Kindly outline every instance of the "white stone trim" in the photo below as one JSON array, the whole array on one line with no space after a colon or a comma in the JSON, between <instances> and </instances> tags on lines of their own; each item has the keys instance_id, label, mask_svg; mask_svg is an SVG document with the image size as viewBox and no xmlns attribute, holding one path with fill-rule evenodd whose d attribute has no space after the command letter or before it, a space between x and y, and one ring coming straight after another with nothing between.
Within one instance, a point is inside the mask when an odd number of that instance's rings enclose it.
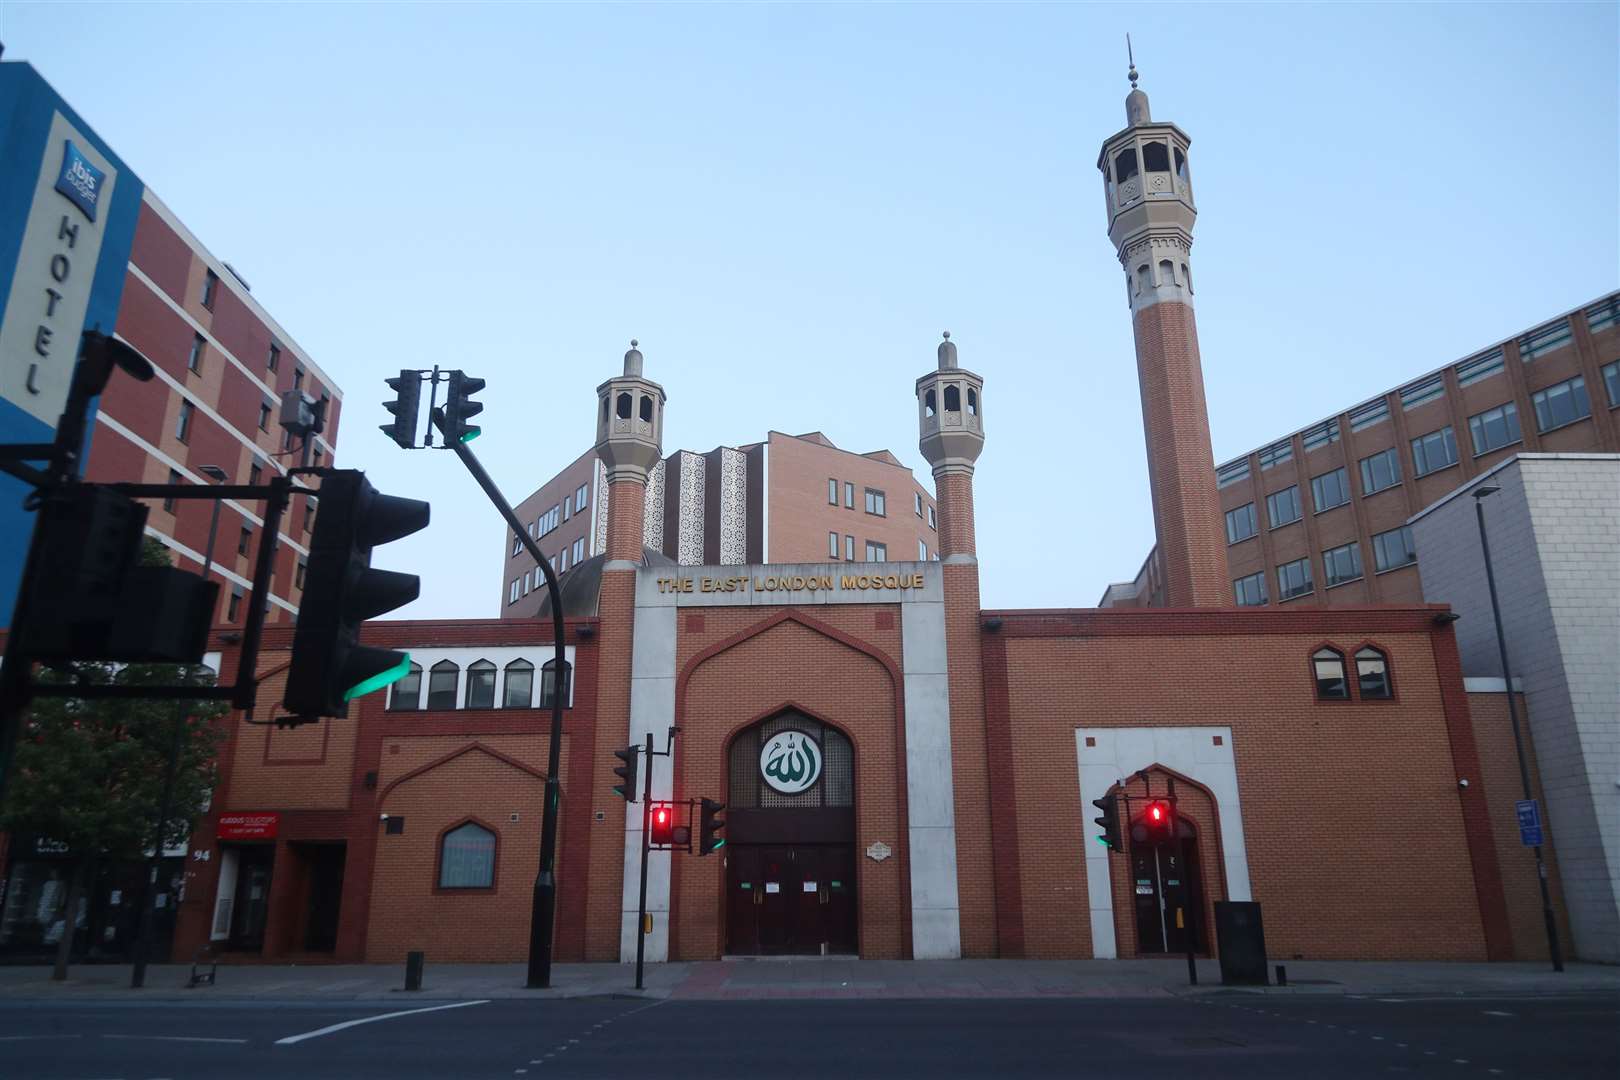
<instances>
[{"instance_id":1,"label":"white stone trim","mask_svg":"<svg viewBox=\"0 0 1620 1080\"><path fill-rule=\"evenodd\" d=\"M1227 727L1140 727L1136 728L1077 728L1075 732L1083 826L1080 842L1083 846L1094 959L1109 959L1118 957L1114 923L1109 851L1091 839L1092 802L1106 795L1111 785L1157 764L1204 785L1215 796L1225 873L1226 899L1237 901L1251 900L1251 895L1231 729ZM1128 828L1128 816L1121 807L1121 825ZM1214 736L1221 736L1221 746L1214 745ZM1088 736L1097 745L1086 747Z\"/></svg>"},{"instance_id":2,"label":"white stone trim","mask_svg":"<svg viewBox=\"0 0 1620 1080\"><path fill-rule=\"evenodd\" d=\"M654 749L662 753L666 748L669 727L674 723L677 615L674 606L638 607L634 616L630 714L625 744L643 746L649 733L653 736ZM622 891L621 962L634 962L637 942L643 805L639 791L636 802L627 806L624 839L624 867ZM661 962L668 960L671 852L650 853L647 911L653 916L653 932L647 936L644 951L646 961ZM670 800L673 790L673 758L661 755L651 760L652 799ZM648 762L641 761L641 769L648 769Z\"/></svg>"},{"instance_id":3,"label":"white stone trim","mask_svg":"<svg viewBox=\"0 0 1620 1080\"><path fill-rule=\"evenodd\" d=\"M1464 683L1465 693L1504 693L1506 689L1506 681L1500 677L1464 677ZM1515 692L1523 693L1522 679L1513 678L1513 688Z\"/></svg>"},{"instance_id":4,"label":"white stone trim","mask_svg":"<svg viewBox=\"0 0 1620 1080\"><path fill-rule=\"evenodd\" d=\"M469 665L480 660L486 660L494 664L497 670L496 701L503 702L505 689L504 673L507 665L515 660L527 660L534 668L528 708L537 708L542 684L543 668L555 658L555 645L548 642L521 646L493 647L424 647L400 646L401 651L407 652L411 662L422 669L422 678L418 688L417 711L424 710L428 690L429 674L433 665L449 660L458 665L455 710L474 714L501 713L502 707L466 709L464 703L467 690L467 670ZM575 662L573 646L564 646L565 663L572 669ZM564 707L573 708L575 680L570 679L568 685L569 697ZM386 710L392 703L394 686L387 688ZM408 715L412 710L398 710Z\"/></svg>"},{"instance_id":5,"label":"white stone trim","mask_svg":"<svg viewBox=\"0 0 1620 1080\"><path fill-rule=\"evenodd\" d=\"M905 711L905 744L913 959L955 959L961 956L960 913L954 820L954 785L944 608L942 596L938 601L901 604L902 659Z\"/></svg>"}]
</instances>

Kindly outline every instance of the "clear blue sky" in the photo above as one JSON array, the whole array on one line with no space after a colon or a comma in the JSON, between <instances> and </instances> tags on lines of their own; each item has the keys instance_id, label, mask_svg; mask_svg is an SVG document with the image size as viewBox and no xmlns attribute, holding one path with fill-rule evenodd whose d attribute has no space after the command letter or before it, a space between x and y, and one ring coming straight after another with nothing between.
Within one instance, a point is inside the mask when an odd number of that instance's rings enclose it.
<instances>
[{"instance_id":1,"label":"clear blue sky","mask_svg":"<svg viewBox=\"0 0 1620 1080\"><path fill-rule=\"evenodd\" d=\"M665 450L755 441L767 430L822 430L846 449L890 448L927 478L917 447L912 381L932 366L940 330L951 329L964 365L984 375L987 443L977 474L978 537L986 606L1092 606L1108 582L1131 578L1153 541L1130 326L1094 163L1102 140L1123 126L1127 29L1156 115L1187 130L1200 211L1193 267L1215 454L1220 461L1615 288L1618 270L1616 4L1257 5L96 5L5 1L0 17L7 58L31 61L217 255L239 268L264 304L346 393L338 463L366 469L381 490L432 499L435 525L378 560L424 575L413 617L489 617L498 611L502 525L448 453L400 451L380 433L385 377L402 366L456 365L489 380L479 452L514 501L590 444L595 384L615 371L632 335L669 395Z\"/></svg>"}]
</instances>

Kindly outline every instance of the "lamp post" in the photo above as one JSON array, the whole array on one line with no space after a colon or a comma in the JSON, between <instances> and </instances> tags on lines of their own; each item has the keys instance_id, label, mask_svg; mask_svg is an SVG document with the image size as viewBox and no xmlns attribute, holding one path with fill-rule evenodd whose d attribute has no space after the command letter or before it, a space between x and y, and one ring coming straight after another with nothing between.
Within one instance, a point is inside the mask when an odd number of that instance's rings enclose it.
<instances>
[{"instance_id":1,"label":"lamp post","mask_svg":"<svg viewBox=\"0 0 1620 1080\"><path fill-rule=\"evenodd\" d=\"M131 989L143 988L149 956L165 829L172 812L173 794L185 714L185 702L177 702L171 726L171 733L159 811L155 829L145 891L134 948ZM213 548L216 537L222 499L214 499L204 555L202 576L205 582L211 570ZM216 484L224 483L229 477L225 470L215 465L204 465L197 470Z\"/></svg>"},{"instance_id":2,"label":"lamp post","mask_svg":"<svg viewBox=\"0 0 1620 1080\"><path fill-rule=\"evenodd\" d=\"M1501 664L1512 731L1514 739L1524 799L1533 799L1529 772L1513 688L1512 678L1483 512L1483 500L1500 491L1500 487L1485 485L1473 489L1478 527ZM1541 845L1536 844L1534 851L1546 932L1553 969L1559 973L1564 970Z\"/></svg>"}]
</instances>

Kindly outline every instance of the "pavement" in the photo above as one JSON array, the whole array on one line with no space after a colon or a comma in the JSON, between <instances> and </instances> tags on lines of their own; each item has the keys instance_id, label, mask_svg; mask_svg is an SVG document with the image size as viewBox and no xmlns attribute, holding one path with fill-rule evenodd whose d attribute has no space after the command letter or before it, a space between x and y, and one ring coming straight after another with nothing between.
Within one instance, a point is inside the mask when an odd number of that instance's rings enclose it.
<instances>
[{"instance_id":1,"label":"pavement","mask_svg":"<svg viewBox=\"0 0 1620 1080\"><path fill-rule=\"evenodd\" d=\"M421 992L404 992L404 965L278 964L220 964L214 985L188 988L190 965L152 965L143 990L130 991L128 965L86 965L72 968L65 983L51 982L49 966L0 966L0 1002L124 999L203 1001L355 1001L398 1002L525 998L607 998L618 996L660 1000L1085 998L1163 998L1239 992L1273 997L1320 995L1503 995L1521 997L1593 993L1620 996L1620 967L1573 963L1557 974L1545 963L1497 963L1288 961L1286 986L1222 987L1217 961L1199 961L1199 985L1191 986L1183 959L1055 961L1021 960L890 961L837 957L751 958L646 965L643 989L636 990L632 964L560 964L553 967L552 987L541 991L525 988L526 967L518 964L434 964L429 957Z\"/></svg>"}]
</instances>

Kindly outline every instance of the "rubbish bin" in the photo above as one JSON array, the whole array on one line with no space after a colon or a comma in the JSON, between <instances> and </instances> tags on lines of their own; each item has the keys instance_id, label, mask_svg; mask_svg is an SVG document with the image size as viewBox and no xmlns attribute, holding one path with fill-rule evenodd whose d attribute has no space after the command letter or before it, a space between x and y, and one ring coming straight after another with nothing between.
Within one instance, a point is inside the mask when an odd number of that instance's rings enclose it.
<instances>
[{"instance_id":1,"label":"rubbish bin","mask_svg":"<svg viewBox=\"0 0 1620 1080\"><path fill-rule=\"evenodd\" d=\"M1221 974L1223 985L1265 985L1269 983L1260 904L1256 902L1216 901L1214 907Z\"/></svg>"}]
</instances>

